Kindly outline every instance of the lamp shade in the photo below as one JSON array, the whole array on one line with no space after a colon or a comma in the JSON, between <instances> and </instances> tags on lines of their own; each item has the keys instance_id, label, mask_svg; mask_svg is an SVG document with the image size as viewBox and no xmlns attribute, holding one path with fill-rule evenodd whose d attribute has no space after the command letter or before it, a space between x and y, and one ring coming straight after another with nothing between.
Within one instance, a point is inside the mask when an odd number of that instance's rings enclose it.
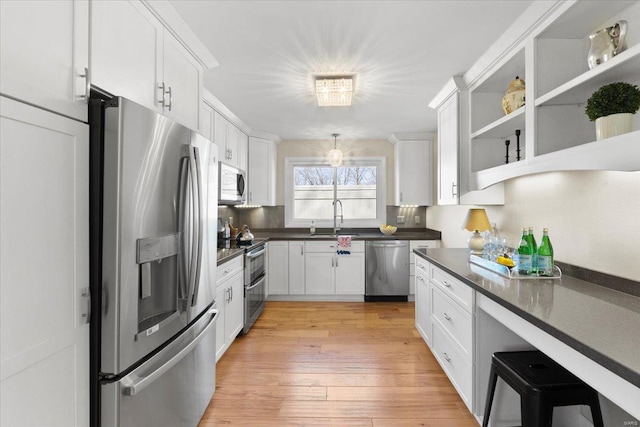
<instances>
[{"instance_id":1,"label":"lamp shade","mask_svg":"<svg viewBox=\"0 0 640 427\"><path fill-rule=\"evenodd\" d=\"M489 230L492 228L487 216L485 209L479 208L475 208L473 209L469 209L468 213L463 223L463 228L468 231L480 231L480 232Z\"/></svg>"}]
</instances>

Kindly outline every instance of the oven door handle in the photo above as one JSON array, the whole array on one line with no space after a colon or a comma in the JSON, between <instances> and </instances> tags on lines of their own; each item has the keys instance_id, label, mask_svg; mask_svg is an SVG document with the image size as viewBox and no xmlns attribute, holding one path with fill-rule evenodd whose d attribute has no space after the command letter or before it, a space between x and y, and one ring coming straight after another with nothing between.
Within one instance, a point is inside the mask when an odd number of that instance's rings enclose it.
<instances>
[{"instance_id":1,"label":"oven door handle","mask_svg":"<svg viewBox=\"0 0 640 427\"><path fill-rule=\"evenodd\" d=\"M246 290L250 290L258 286L263 282L266 280L266 275L262 275L260 279L258 281L251 285L247 287L246 286Z\"/></svg>"},{"instance_id":2,"label":"oven door handle","mask_svg":"<svg viewBox=\"0 0 640 427\"><path fill-rule=\"evenodd\" d=\"M247 258L255 258L261 255L266 252L266 246L265 248L257 252L253 253L250 252L246 254Z\"/></svg>"}]
</instances>

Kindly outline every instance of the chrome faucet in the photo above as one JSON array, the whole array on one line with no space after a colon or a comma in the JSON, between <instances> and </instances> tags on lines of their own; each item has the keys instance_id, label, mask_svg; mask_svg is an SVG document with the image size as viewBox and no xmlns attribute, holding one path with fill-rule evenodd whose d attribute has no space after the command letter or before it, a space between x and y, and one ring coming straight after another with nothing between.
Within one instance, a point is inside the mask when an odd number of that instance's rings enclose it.
<instances>
[{"instance_id":1,"label":"chrome faucet","mask_svg":"<svg viewBox=\"0 0 640 427\"><path fill-rule=\"evenodd\" d=\"M336 198L333 203L334 207L334 225L333 230L334 228L334 233L335 235L339 229L340 231L340 226L343 222L343 208L341 200L340 200ZM337 206L338 202L340 205L340 224L339 226L337 223L337 216L338 218L337 210Z\"/></svg>"}]
</instances>

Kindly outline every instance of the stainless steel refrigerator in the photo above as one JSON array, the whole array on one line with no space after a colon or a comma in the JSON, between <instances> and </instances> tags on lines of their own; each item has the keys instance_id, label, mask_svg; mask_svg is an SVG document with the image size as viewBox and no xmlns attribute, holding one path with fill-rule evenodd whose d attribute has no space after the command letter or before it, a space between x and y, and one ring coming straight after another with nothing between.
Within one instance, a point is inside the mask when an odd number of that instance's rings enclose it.
<instances>
[{"instance_id":1,"label":"stainless steel refrigerator","mask_svg":"<svg viewBox=\"0 0 640 427\"><path fill-rule=\"evenodd\" d=\"M100 279L92 291L100 293L101 302L93 321L100 323L92 342L97 372L98 417L102 426L172 427L197 425L215 390L215 335L217 316L215 305L216 255L207 249L216 247L217 231L217 146L201 135L155 112L123 98L114 98L100 103L101 107L91 114L92 138L101 140L102 153L101 196Z\"/></svg>"}]
</instances>

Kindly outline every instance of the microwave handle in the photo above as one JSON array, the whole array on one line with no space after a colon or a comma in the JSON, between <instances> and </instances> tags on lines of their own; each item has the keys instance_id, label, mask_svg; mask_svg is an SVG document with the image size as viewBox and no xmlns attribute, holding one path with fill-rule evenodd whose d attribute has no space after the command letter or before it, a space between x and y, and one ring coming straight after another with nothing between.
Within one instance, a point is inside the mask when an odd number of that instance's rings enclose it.
<instances>
[{"instance_id":1,"label":"microwave handle","mask_svg":"<svg viewBox=\"0 0 640 427\"><path fill-rule=\"evenodd\" d=\"M238 195L243 196L244 196L245 192L245 179L243 174L238 174L237 180L238 190Z\"/></svg>"}]
</instances>

